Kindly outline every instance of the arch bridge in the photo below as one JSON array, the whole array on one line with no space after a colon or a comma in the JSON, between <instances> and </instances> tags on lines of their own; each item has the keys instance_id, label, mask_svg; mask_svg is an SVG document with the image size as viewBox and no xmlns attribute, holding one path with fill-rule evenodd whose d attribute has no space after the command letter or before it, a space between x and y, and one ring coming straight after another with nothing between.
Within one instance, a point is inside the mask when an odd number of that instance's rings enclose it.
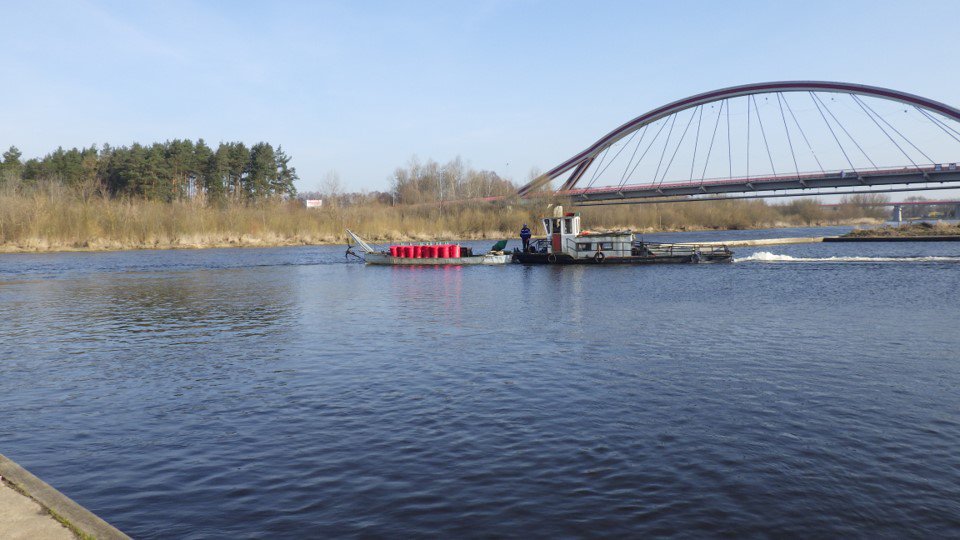
<instances>
[{"instance_id":1,"label":"arch bridge","mask_svg":"<svg viewBox=\"0 0 960 540\"><path fill-rule=\"evenodd\" d=\"M654 202L667 197L676 200L696 200L886 192L960 188L960 110L931 99L891 89L842 82L786 81L743 85L706 92L663 105L622 124L580 152L519 189L521 197L548 190L552 181L562 182L556 193L580 205Z\"/></svg>"}]
</instances>

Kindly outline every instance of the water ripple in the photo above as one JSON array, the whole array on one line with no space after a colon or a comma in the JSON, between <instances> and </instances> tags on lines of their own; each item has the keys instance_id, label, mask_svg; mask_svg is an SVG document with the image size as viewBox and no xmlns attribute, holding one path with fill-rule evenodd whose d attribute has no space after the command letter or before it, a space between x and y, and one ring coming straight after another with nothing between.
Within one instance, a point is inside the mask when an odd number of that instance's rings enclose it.
<instances>
[{"instance_id":1,"label":"water ripple","mask_svg":"<svg viewBox=\"0 0 960 540\"><path fill-rule=\"evenodd\" d=\"M837 258L959 257L956 246L854 246L837 244L784 246L784 255L807 263L617 268L368 268L342 262L342 247L0 257L0 435L4 452L136 538L355 536L557 537L580 536L955 536L960 524L960 435L955 292L960 284L960 266L919 261L896 264L836 264Z\"/></svg>"}]
</instances>

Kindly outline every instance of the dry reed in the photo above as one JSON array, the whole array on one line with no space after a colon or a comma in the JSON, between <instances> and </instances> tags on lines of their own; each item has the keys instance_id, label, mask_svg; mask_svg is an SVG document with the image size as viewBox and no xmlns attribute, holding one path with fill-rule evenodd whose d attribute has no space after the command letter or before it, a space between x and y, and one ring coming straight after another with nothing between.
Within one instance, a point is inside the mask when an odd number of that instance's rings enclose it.
<instances>
[{"instance_id":1,"label":"dry reed","mask_svg":"<svg viewBox=\"0 0 960 540\"><path fill-rule=\"evenodd\" d=\"M295 201L274 200L252 204L232 203L212 206L198 199L167 202L99 196L68 189L57 183L47 183L21 190L9 183L0 192L0 251L93 250L289 245L344 243L348 227L375 242L439 239L501 239L515 236L524 222L537 231L538 216L551 212L546 201L509 200L492 203L400 206L372 204L308 209ZM714 229L734 229L823 224L833 221L817 206L815 214L789 211L790 206L772 206L760 201L727 201L580 208L586 228L628 228L639 231Z\"/></svg>"}]
</instances>

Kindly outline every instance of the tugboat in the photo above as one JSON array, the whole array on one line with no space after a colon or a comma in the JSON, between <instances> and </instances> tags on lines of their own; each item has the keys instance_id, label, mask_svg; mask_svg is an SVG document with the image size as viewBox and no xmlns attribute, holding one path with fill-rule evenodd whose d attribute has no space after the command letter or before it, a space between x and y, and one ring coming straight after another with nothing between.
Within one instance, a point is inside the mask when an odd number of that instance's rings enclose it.
<instances>
[{"instance_id":1,"label":"tugboat","mask_svg":"<svg viewBox=\"0 0 960 540\"><path fill-rule=\"evenodd\" d=\"M731 262L733 254L726 246L689 243L660 243L637 240L633 232L628 230L598 232L580 231L580 213L564 213L561 206L554 208L554 216L541 219L547 238L534 240L526 252L516 247L513 253L513 261L525 264L625 264L698 263Z\"/></svg>"}]
</instances>

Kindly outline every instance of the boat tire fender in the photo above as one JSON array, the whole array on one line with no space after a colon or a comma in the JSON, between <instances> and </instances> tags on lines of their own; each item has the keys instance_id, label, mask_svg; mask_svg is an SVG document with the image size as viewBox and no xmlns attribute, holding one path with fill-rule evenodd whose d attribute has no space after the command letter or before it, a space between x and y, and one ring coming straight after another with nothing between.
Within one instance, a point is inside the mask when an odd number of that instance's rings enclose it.
<instances>
[{"instance_id":1,"label":"boat tire fender","mask_svg":"<svg viewBox=\"0 0 960 540\"><path fill-rule=\"evenodd\" d=\"M557 258L556 254L552 253L550 253L547 258L547 261L550 263L556 263L557 259Z\"/></svg>"},{"instance_id":2,"label":"boat tire fender","mask_svg":"<svg viewBox=\"0 0 960 540\"><path fill-rule=\"evenodd\" d=\"M604 253L600 252L596 252L593 258L595 263L603 263L605 258L605 257Z\"/></svg>"}]
</instances>

